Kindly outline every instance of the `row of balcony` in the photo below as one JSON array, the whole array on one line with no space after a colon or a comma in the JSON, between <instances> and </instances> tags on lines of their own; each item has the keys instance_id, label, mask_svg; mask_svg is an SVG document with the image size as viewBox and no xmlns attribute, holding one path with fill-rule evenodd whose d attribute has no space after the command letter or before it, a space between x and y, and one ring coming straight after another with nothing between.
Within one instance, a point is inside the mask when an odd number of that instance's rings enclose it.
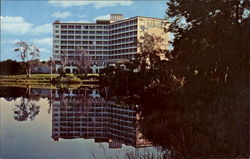
<instances>
[{"instance_id":1,"label":"row of balcony","mask_svg":"<svg viewBox=\"0 0 250 159\"><path fill-rule=\"evenodd\" d=\"M92 24L88 25L88 24L81 25L80 23L78 24L72 25L74 24L67 24L69 25L63 24L54 24L54 28L57 29L80 29L78 30L83 29L98 29L103 30L104 28L104 30L120 28L126 26L137 24L137 19L127 19L129 20L124 20L121 22L118 21L118 22L113 23L104 25L96 24Z\"/></svg>"}]
</instances>

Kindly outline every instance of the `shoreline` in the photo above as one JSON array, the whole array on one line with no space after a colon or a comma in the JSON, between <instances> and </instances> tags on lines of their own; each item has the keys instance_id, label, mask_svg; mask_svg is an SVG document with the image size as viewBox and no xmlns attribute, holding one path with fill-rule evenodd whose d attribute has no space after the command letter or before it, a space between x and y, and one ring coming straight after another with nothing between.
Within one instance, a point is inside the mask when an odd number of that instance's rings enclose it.
<instances>
[{"instance_id":1,"label":"shoreline","mask_svg":"<svg viewBox=\"0 0 250 159\"><path fill-rule=\"evenodd\" d=\"M45 88L51 87L51 84L53 87L60 86L68 86L70 85L74 87L77 86L77 87L87 85L98 85L99 81L98 79L81 79L76 76L72 74L67 74L66 77L59 81L53 82L51 79L58 77L59 77L59 74L52 74L52 76L49 74L33 74L29 77L28 77L25 75L0 75L0 86L9 86L26 87L30 86L34 87ZM90 74L88 76L100 77L96 74Z\"/></svg>"}]
</instances>

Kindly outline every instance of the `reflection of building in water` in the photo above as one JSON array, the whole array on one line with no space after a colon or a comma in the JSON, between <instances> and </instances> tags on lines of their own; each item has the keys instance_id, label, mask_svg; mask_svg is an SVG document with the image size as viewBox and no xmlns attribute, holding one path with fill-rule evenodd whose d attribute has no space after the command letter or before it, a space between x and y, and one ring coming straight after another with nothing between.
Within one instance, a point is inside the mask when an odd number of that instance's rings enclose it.
<instances>
[{"instance_id":1,"label":"reflection of building in water","mask_svg":"<svg viewBox=\"0 0 250 159\"><path fill-rule=\"evenodd\" d=\"M150 146L152 144L143 138L141 134L138 130L137 122L138 116L135 106L127 105L117 105L113 102L106 102L98 95L98 90L94 89L90 91L92 92L87 91L83 92L71 91L64 93L55 95L56 97L53 105L52 138L57 141L61 138L66 139L84 138L87 139L95 139L95 142L109 142L109 148L121 148L123 144L130 145L136 147Z\"/></svg>"}]
</instances>

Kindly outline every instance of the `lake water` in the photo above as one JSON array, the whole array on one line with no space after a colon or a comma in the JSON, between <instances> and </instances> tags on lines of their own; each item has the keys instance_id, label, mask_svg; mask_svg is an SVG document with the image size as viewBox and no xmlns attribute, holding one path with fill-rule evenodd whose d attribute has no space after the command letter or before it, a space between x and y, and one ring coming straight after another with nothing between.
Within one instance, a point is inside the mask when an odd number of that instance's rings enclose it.
<instances>
[{"instance_id":1,"label":"lake water","mask_svg":"<svg viewBox=\"0 0 250 159\"><path fill-rule=\"evenodd\" d=\"M36 89L16 88L6 87L2 89L2 94L0 99L1 119L1 127L0 132L1 136L0 159L70 159L99 158L128 158L128 156L139 156L150 153L155 154L159 154L159 148L153 147L151 142L144 138L139 130L139 126L137 122L140 118L140 114L136 109L136 105L118 104L112 101L106 101L100 96L98 88L85 88L80 90L68 89Z\"/></svg>"},{"instance_id":2,"label":"lake water","mask_svg":"<svg viewBox=\"0 0 250 159\"><path fill-rule=\"evenodd\" d=\"M0 87L0 159L114 159L136 159L151 158L151 159L162 158L249 158L249 120L249 98L244 98L240 104L236 105L228 98L222 100L209 102L202 104L198 101L198 105L186 105L181 100L180 105L168 104L171 100L164 93L155 95L152 94L132 95L125 96L111 90L91 86L74 89L67 88L34 88Z\"/></svg>"}]
</instances>

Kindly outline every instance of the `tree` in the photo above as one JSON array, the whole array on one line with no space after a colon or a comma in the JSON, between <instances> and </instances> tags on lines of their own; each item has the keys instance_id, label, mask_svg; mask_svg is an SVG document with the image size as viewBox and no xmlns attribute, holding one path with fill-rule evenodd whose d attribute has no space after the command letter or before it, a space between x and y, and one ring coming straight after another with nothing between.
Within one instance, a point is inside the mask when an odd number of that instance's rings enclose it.
<instances>
[{"instance_id":1,"label":"tree","mask_svg":"<svg viewBox=\"0 0 250 159\"><path fill-rule=\"evenodd\" d=\"M52 81L52 76L53 70L55 66L55 62L52 58L51 56L49 61L48 62L49 67L50 65L50 71L51 79Z\"/></svg>"},{"instance_id":2,"label":"tree","mask_svg":"<svg viewBox=\"0 0 250 159\"><path fill-rule=\"evenodd\" d=\"M206 87L211 88L209 85L218 86L224 85L223 88L229 87L233 88L232 85L239 88L244 88L249 82L249 59L250 49L249 51L250 19L249 14L250 4L249 0L199 0L195 1L175 0L171 0L168 4L169 8L167 12L167 18L172 20L167 31L174 33L175 39L173 43L174 49L171 54L177 59L175 61L178 66L178 71L181 75L186 77L186 82L191 82L195 80L206 79Z\"/></svg>"},{"instance_id":3,"label":"tree","mask_svg":"<svg viewBox=\"0 0 250 159\"><path fill-rule=\"evenodd\" d=\"M0 74L20 74L25 73L25 70L23 66L18 62L10 60L5 60L7 61L1 61L0 64Z\"/></svg>"},{"instance_id":4,"label":"tree","mask_svg":"<svg viewBox=\"0 0 250 159\"><path fill-rule=\"evenodd\" d=\"M65 68L68 63L68 52L65 50L64 49L61 53L60 64L61 62L62 68L62 73L61 71L60 75L62 78L66 73L66 72Z\"/></svg>"},{"instance_id":5,"label":"tree","mask_svg":"<svg viewBox=\"0 0 250 159\"><path fill-rule=\"evenodd\" d=\"M21 97L21 101L20 104L16 104L16 106L14 110L14 119L18 121L25 121L29 119L32 120L36 119L35 118L38 114L40 110L40 106L35 103L24 97Z\"/></svg>"},{"instance_id":6,"label":"tree","mask_svg":"<svg viewBox=\"0 0 250 159\"><path fill-rule=\"evenodd\" d=\"M83 48L78 46L76 49L76 54L78 55L79 59L80 60L75 60L78 62L76 63L79 69L79 73L83 73L85 74L85 78L86 77L88 70L91 65L92 61L91 57L87 51Z\"/></svg>"},{"instance_id":7,"label":"tree","mask_svg":"<svg viewBox=\"0 0 250 159\"><path fill-rule=\"evenodd\" d=\"M249 48L250 22L249 12L250 8L250 0L198 0L194 1L180 0L170 0L168 3L167 17L170 24L166 31L172 32L175 36L173 44L174 49L169 54L172 64L172 74L179 80L183 79L183 86L176 92L169 92L175 94L167 100L161 100L159 94L155 101L163 101L154 105L166 106L169 110L160 115L165 116L159 119L156 114L151 121L145 121L146 124L152 122L149 127L149 131L155 131L156 135L149 133L153 141L173 151L173 156L178 158L217 157L249 157L249 151L246 147L249 147L249 118L247 113L249 108L249 94L250 88L249 86L250 52ZM166 128L165 132L161 133L151 126L161 129L164 122ZM157 137L165 135L165 139ZM155 104L151 103L146 108ZM158 121L163 121L157 125Z\"/></svg>"},{"instance_id":8,"label":"tree","mask_svg":"<svg viewBox=\"0 0 250 159\"><path fill-rule=\"evenodd\" d=\"M39 57L39 52L40 52L38 48L33 44L27 44L29 43L22 41L20 41L14 44L19 48L17 48L13 49L15 50L13 51L18 52L20 53L20 57L25 66L26 73L29 78L31 74L31 65L32 67L31 63L28 62L32 60L33 60L37 57Z\"/></svg>"},{"instance_id":9,"label":"tree","mask_svg":"<svg viewBox=\"0 0 250 159\"><path fill-rule=\"evenodd\" d=\"M147 33L143 33L145 34L139 38L137 43L139 48L139 52L138 59L140 62L140 68L142 71L146 69L154 69L156 64L156 63L160 61L162 56L165 54L166 50L165 51L162 47L163 43L163 38L162 38L159 36L151 35Z\"/></svg>"}]
</instances>

